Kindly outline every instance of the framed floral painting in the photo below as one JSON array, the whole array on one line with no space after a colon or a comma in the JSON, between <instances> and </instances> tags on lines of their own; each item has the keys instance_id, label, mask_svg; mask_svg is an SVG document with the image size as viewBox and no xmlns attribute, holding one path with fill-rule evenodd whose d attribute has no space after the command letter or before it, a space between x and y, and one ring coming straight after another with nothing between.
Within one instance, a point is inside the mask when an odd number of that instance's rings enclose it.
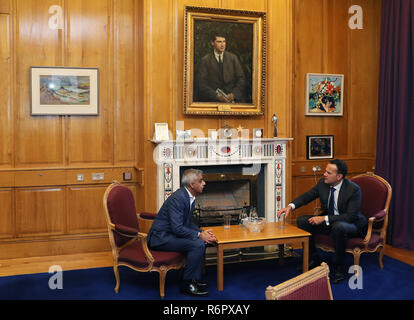
<instances>
[{"instance_id":1,"label":"framed floral painting","mask_svg":"<svg viewBox=\"0 0 414 320\"><path fill-rule=\"evenodd\" d=\"M340 74L318 74L308 73L306 77L306 110L305 114L308 116L343 116L343 97L344 75Z\"/></svg>"}]
</instances>

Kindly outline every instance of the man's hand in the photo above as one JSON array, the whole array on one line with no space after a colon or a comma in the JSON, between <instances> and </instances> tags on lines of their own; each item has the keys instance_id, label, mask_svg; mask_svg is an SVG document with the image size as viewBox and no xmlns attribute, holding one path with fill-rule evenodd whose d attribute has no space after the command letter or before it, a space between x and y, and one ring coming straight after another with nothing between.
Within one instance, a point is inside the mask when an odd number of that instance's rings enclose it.
<instances>
[{"instance_id":1,"label":"man's hand","mask_svg":"<svg viewBox=\"0 0 414 320\"><path fill-rule=\"evenodd\" d=\"M313 225L318 225L324 222L325 220L325 216L315 216L308 219L308 222Z\"/></svg>"},{"instance_id":2,"label":"man's hand","mask_svg":"<svg viewBox=\"0 0 414 320\"><path fill-rule=\"evenodd\" d=\"M234 98L235 100L234 95L233 93L230 93L228 94L227 95L228 102L233 103L234 103Z\"/></svg>"},{"instance_id":3,"label":"man's hand","mask_svg":"<svg viewBox=\"0 0 414 320\"><path fill-rule=\"evenodd\" d=\"M230 93L226 95L226 97L222 95L218 94L217 97L218 100L222 102L231 103L235 102L234 101L234 95L231 93Z\"/></svg>"},{"instance_id":4,"label":"man's hand","mask_svg":"<svg viewBox=\"0 0 414 320\"><path fill-rule=\"evenodd\" d=\"M277 216L278 220L283 213L286 220L286 218L291 211L292 209L292 207L288 205L287 207L283 208L282 209L278 211Z\"/></svg>"},{"instance_id":5,"label":"man's hand","mask_svg":"<svg viewBox=\"0 0 414 320\"><path fill-rule=\"evenodd\" d=\"M200 233L199 238L201 239L206 243L210 243L215 242L217 241L216 236L212 233L210 229L206 229L208 230L204 230Z\"/></svg>"}]
</instances>

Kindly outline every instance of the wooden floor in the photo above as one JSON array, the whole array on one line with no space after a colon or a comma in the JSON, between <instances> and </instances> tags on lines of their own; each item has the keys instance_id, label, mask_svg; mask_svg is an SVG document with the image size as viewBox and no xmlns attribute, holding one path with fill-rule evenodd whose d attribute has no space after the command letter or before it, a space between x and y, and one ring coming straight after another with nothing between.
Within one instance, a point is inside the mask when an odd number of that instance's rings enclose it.
<instances>
[{"instance_id":1,"label":"wooden floor","mask_svg":"<svg viewBox=\"0 0 414 320\"><path fill-rule=\"evenodd\" d=\"M51 266L58 265L64 270L86 269L91 268L108 267L113 265L112 252L105 252L89 253L68 255L25 258L2 260L0 260L0 276L5 276L38 273L48 273ZM414 266L414 251L399 249L386 246L385 254L391 257L411 265Z\"/></svg>"}]
</instances>

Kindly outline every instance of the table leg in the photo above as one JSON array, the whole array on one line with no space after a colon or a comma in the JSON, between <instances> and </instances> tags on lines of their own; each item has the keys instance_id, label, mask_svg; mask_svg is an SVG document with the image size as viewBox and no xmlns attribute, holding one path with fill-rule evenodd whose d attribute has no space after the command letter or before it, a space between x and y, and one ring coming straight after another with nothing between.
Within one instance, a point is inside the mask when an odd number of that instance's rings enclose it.
<instances>
[{"instance_id":1,"label":"table leg","mask_svg":"<svg viewBox=\"0 0 414 320\"><path fill-rule=\"evenodd\" d=\"M217 287L219 291L223 291L223 251L223 247L219 244L217 248Z\"/></svg>"},{"instance_id":2,"label":"table leg","mask_svg":"<svg viewBox=\"0 0 414 320\"><path fill-rule=\"evenodd\" d=\"M309 252L309 239L307 236L302 243L303 245L303 272L309 271L308 270Z\"/></svg>"},{"instance_id":3,"label":"table leg","mask_svg":"<svg viewBox=\"0 0 414 320\"><path fill-rule=\"evenodd\" d=\"M281 244L277 247L279 247L279 265L282 266L284 265L284 244Z\"/></svg>"}]
</instances>

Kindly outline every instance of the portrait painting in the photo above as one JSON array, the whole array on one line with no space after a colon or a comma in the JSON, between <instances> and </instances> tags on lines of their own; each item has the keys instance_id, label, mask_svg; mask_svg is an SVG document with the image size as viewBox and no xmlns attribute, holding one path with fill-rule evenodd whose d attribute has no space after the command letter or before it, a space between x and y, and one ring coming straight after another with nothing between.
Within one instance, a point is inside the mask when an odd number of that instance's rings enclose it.
<instances>
[{"instance_id":1,"label":"portrait painting","mask_svg":"<svg viewBox=\"0 0 414 320\"><path fill-rule=\"evenodd\" d=\"M98 70L95 68L68 68L46 67L31 67L31 115L98 115Z\"/></svg>"},{"instance_id":2,"label":"portrait painting","mask_svg":"<svg viewBox=\"0 0 414 320\"><path fill-rule=\"evenodd\" d=\"M308 73L306 77L306 115L311 116L343 116L343 94L344 76L340 74L314 74Z\"/></svg>"},{"instance_id":3,"label":"portrait painting","mask_svg":"<svg viewBox=\"0 0 414 320\"><path fill-rule=\"evenodd\" d=\"M186 7L185 14L184 110L185 114L227 114L248 115L264 113L265 80L265 39L264 35L265 13L256 12L194 7Z\"/></svg>"}]
</instances>

